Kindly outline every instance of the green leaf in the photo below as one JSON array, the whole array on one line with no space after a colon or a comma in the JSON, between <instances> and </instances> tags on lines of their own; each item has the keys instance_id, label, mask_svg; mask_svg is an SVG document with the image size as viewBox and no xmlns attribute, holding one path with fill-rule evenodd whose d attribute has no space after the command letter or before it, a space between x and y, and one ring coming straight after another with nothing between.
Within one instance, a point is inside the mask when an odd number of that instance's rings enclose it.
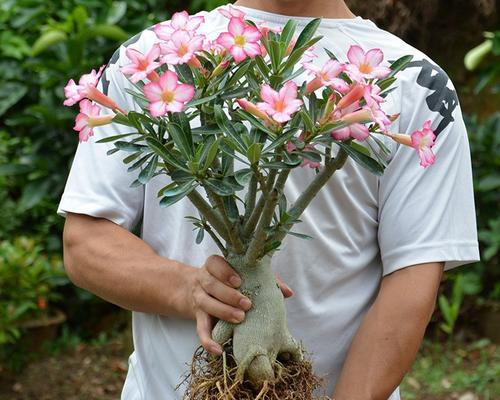
<instances>
[{"instance_id":1,"label":"green leaf","mask_svg":"<svg viewBox=\"0 0 500 400\"><path fill-rule=\"evenodd\" d=\"M155 174L157 165L158 165L158 157L156 154L140 173L138 177L139 182L143 184L145 184L149 182Z\"/></svg>"},{"instance_id":2,"label":"green leaf","mask_svg":"<svg viewBox=\"0 0 500 400\"><path fill-rule=\"evenodd\" d=\"M250 145L247 151L247 157L251 164L258 164L261 155L263 144L264 143L258 143L258 142Z\"/></svg>"},{"instance_id":3,"label":"green leaf","mask_svg":"<svg viewBox=\"0 0 500 400\"><path fill-rule=\"evenodd\" d=\"M263 169L264 168L271 169L283 170L281 169L293 169L295 166L287 164L283 163L285 162L277 161L274 161L270 162L266 162L262 164Z\"/></svg>"},{"instance_id":4,"label":"green leaf","mask_svg":"<svg viewBox=\"0 0 500 400\"><path fill-rule=\"evenodd\" d=\"M370 156L371 156L370 150L365 147L355 142L351 142L350 145L350 146L354 148L358 151L365 154L365 155Z\"/></svg>"},{"instance_id":5,"label":"green leaf","mask_svg":"<svg viewBox=\"0 0 500 400\"><path fill-rule=\"evenodd\" d=\"M199 229L196 238L195 243L197 244L201 244L204 238L204 234L205 230L203 229Z\"/></svg>"},{"instance_id":6,"label":"green leaf","mask_svg":"<svg viewBox=\"0 0 500 400\"><path fill-rule=\"evenodd\" d=\"M4 114L11 108L15 105L25 96L28 91L28 87L29 86L14 82L0 82L1 87L0 96L0 117Z\"/></svg>"},{"instance_id":7,"label":"green leaf","mask_svg":"<svg viewBox=\"0 0 500 400\"><path fill-rule=\"evenodd\" d=\"M194 85L194 78L192 72L190 68L187 64L182 64L180 65L175 65L174 68L181 82L186 83L192 85Z\"/></svg>"},{"instance_id":8,"label":"green leaf","mask_svg":"<svg viewBox=\"0 0 500 400\"><path fill-rule=\"evenodd\" d=\"M253 175L253 170L249 168L245 168L245 169L240 170L235 173L234 176L236 180L240 185L245 186L247 185Z\"/></svg>"},{"instance_id":9,"label":"green leaf","mask_svg":"<svg viewBox=\"0 0 500 400\"><path fill-rule=\"evenodd\" d=\"M126 41L130 35L117 25L95 24L95 25L88 27L85 32L85 36L88 38L104 37L105 38L119 42Z\"/></svg>"},{"instance_id":10,"label":"green leaf","mask_svg":"<svg viewBox=\"0 0 500 400\"><path fill-rule=\"evenodd\" d=\"M254 58L257 67L260 71L263 76L265 77L269 76L269 75L271 71L269 67L262 57L260 56L258 56Z\"/></svg>"},{"instance_id":11,"label":"green leaf","mask_svg":"<svg viewBox=\"0 0 500 400\"><path fill-rule=\"evenodd\" d=\"M146 147L146 146L124 141L116 141L114 144L117 149L128 152L143 151Z\"/></svg>"},{"instance_id":12,"label":"green leaf","mask_svg":"<svg viewBox=\"0 0 500 400\"><path fill-rule=\"evenodd\" d=\"M309 240L313 239L314 238L308 235L295 232L289 231L288 234L302 239Z\"/></svg>"},{"instance_id":13,"label":"green leaf","mask_svg":"<svg viewBox=\"0 0 500 400\"><path fill-rule=\"evenodd\" d=\"M345 143L338 141L337 144L345 151L346 151L351 158L365 168L374 174L378 176L382 175L384 171L384 166L379 163L372 158L361 152L355 148Z\"/></svg>"},{"instance_id":14,"label":"green leaf","mask_svg":"<svg viewBox=\"0 0 500 400\"><path fill-rule=\"evenodd\" d=\"M229 196L234 194L235 193L235 189L233 186L222 180L212 178L203 181L203 185L215 193L220 196Z\"/></svg>"},{"instance_id":15,"label":"green leaf","mask_svg":"<svg viewBox=\"0 0 500 400\"><path fill-rule=\"evenodd\" d=\"M299 48L294 49L280 69L280 73L285 75L290 72L291 72L302 56L310 47L320 40L321 40L322 36L318 36L310 41L304 46Z\"/></svg>"},{"instance_id":16,"label":"green leaf","mask_svg":"<svg viewBox=\"0 0 500 400\"><path fill-rule=\"evenodd\" d=\"M64 31L58 30L51 30L41 35L35 42L32 47L32 55L36 56L44 52L51 47L55 45L68 39L67 35Z\"/></svg>"},{"instance_id":17,"label":"green leaf","mask_svg":"<svg viewBox=\"0 0 500 400\"><path fill-rule=\"evenodd\" d=\"M322 160L322 158L320 154L316 152L308 151L305 151L298 153L305 158L314 162L321 162Z\"/></svg>"},{"instance_id":18,"label":"green leaf","mask_svg":"<svg viewBox=\"0 0 500 400\"><path fill-rule=\"evenodd\" d=\"M167 123L167 130L174 142L177 147L186 159L191 159L194 153L192 138L188 133L184 132L178 124L174 123Z\"/></svg>"},{"instance_id":19,"label":"green leaf","mask_svg":"<svg viewBox=\"0 0 500 400\"><path fill-rule=\"evenodd\" d=\"M191 131L193 135L216 135L221 133L221 128L220 128L216 125L210 125L208 126L202 126L195 128L194 127Z\"/></svg>"},{"instance_id":20,"label":"green leaf","mask_svg":"<svg viewBox=\"0 0 500 400\"><path fill-rule=\"evenodd\" d=\"M106 143L118 140L119 139L133 135L138 135L138 132L131 132L127 133L106 137L95 142L98 143Z\"/></svg>"},{"instance_id":21,"label":"green leaf","mask_svg":"<svg viewBox=\"0 0 500 400\"><path fill-rule=\"evenodd\" d=\"M133 164L126 170L129 172L131 172L137 169L143 165L152 155L153 157L153 153L148 153ZM128 163L124 160L123 159L124 163ZM143 153L138 153L139 155Z\"/></svg>"},{"instance_id":22,"label":"green leaf","mask_svg":"<svg viewBox=\"0 0 500 400\"><path fill-rule=\"evenodd\" d=\"M264 149L264 153L270 152L271 151L287 142L292 139L296 132L295 128L279 136L273 141Z\"/></svg>"},{"instance_id":23,"label":"green leaf","mask_svg":"<svg viewBox=\"0 0 500 400\"><path fill-rule=\"evenodd\" d=\"M191 102L186 103L185 107L186 109L199 106L200 105L207 103L216 98L217 98L218 94L216 94L209 96L200 98L195 100L189 101Z\"/></svg>"},{"instance_id":24,"label":"green leaf","mask_svg":"<svg viewBox=\"0 0 500 400\"><path fill-rule=\"evenodd\" d=\"M217 155L218 154L220 139L218 139L211 144L203 164L203 171L205 171L211 166Z\"/></svg>"},{"instance_id":25,"label":"green leaf","mask_svg":"<svg viewBox=\"0 0 500 400\"><path fill-rule=\"evenodd\" d=\"M303 121L308 132L314 133L315 129L314 127L314 123L309 114L305 109L302 109L300 112L301 117Z\"/></svg>"},{"instance_id":26,"label":"green leaf","mask_svg":"<svg viewBox=\"0 0 500 400\"><path fill-rule=\"evenodd\" d=\"M222 109L221 105L216 105L214 108L215 117L217 125L228 135L237 146L238 151L244 154L246 153L246 146L240 135L233 126Z\"/></svg>"},{"instance_id":27,"label":"green leaf","mask_svg":"<svg viewBox=\"0 0 500 400\"><path fill-rule=\"evenodd\" d=\"M308 23L301 32L298 37L293 50L299 49L299 48L303 46L312 39L318 28L321 22L321 18L315 18Z\"/></svg>"},{"instance_id":28,"label":"green leaf","mask_svg":"<svg viewBox=\"0 0 500 400\"><path fill-rule=\"evenodd\" d=\"M392 71L389 76L389 77L393 77L395 75L400 71L401 71L406 68L411 61L412 61L413 57L412 55L407 55L398 59L392 63L390 67Z\"/></svg>"},{"instance_id":29,"label":"green leaf","mask_svg":"<svg viewBox=\"0 0 500 400\"><path fill-rule=\"evenodd\" d=\"M269 44L269 49L270 53L269 54L273 71L275 74L278 70L282 60L282 55L280 46L281 46L280 42L274 41L270 41Z\"/></svg>"},{"instance_id":30,"label":"green leaf","mask_svg":"<svg viewBox=\"0 0 500 400\"><path fill-rule=\"evenodd\" d=\"M117 113L113 118L113 123L117 123L123 125L131 127L135 127L135 125L130 121L128 117L120 113Z\"/></svg>"},{"instance_id":31,"label":"green leaf","mask_svg":"<svg viewBox=\"0 0 500 400\"><path fill-rule=\"evenodd\" d=\"M280 36L280 39L283 44L284 42L285 48L287 48L293 38L297 25L297 22L293 19L289 19L287 23L285 25Z\"/></svg>"},{"instance_id":32,"label":"green leaf","mask_svg":"<svg viewBox=\"0 0 500 400\"><path fill-rule=\"evenodd\" d=\"M168 150L158 139L151 137L146 137L146 142L148 146L153 152L161 157L164 161L170 165L185 171L189 172L185 165L175 158Z\"/></svg>"},{"instance_id":33,"label":"green leaf","mask_svg":"<svg viewBox=\"0 0 500 400\"><path fill-rule=\"evenodd\" d=\"M329 49L325 48L324 47L325 52L326 52L330 59L334 60L338 60L338 59L333 52L332 53Z\"/></svg>"},{"instance_id":34,"label":"green leaf","mask_svg":"<svg viewBox=\"0 0 500 400\"><path fill-rule=\"evenodd\" d=\"M237 116L238 115L244 120L248 121L252 126L258 130L266 133L274 139L275 137L276 139L276 133L267 127L260 121L251 114L239 108L236 112Z\"/></svg>"}]
</instances>

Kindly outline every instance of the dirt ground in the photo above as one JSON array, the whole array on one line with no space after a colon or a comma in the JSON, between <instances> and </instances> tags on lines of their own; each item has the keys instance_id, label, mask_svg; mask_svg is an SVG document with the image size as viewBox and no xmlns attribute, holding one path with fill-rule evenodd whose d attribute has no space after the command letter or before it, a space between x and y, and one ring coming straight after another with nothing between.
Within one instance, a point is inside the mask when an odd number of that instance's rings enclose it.
<instances>
[{"instance_id":1,"label":"dirt ground","mask_svg":"<svg viewBox=\"0 0 500 400\"><path fill-rule=\"evenodd\" d=\"M122 386L126 376L128 350L125 346L126 340L119 336L116 338L97 345L83 344L66 348L56 355L47 356L32 362L20 373L15 375L0 368L0 400L119 400ZM498 347L493 345L484 345L480 351L471 346L465 350L455 347L447 351L441 351L439 346L426 345L422 350L410 373L406 378L403 387L403 400L498 400L497 391L498 387L495 383L500 372ZM486 396L474 394L475 389L484 394L484 390L479 390L480 385L488 385L491 389ZM444 395L442 390L429 390L435 386L447 388ZM464 387L464 379L470 380Z\"/></svg>"},{"instance_id":2,"label":"dirt ground","mask_svg":"<svg viewBox=\"0 0 500 400\"><path fill-rule=\"evenodd\" d=\"M47 357L31 363L17 376L0 370L0 400L114 400L119 399L127 368L127 360L123 344L119 341L113 341L103 345L95 346L84 344L79 345L75 348L66 350L55 356Z\"/></svg>"}]
</instances>

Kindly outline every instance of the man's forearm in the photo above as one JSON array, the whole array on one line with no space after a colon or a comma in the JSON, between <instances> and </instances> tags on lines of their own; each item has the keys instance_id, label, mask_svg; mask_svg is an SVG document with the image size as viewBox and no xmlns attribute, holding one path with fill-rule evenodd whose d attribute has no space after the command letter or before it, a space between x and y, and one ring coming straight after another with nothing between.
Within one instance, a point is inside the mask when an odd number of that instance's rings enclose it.
<instances>
[{"instance_id":1,"label":"man's forearm","mask_svg":"<svg viewBox=\"0 0 500 400\"><path fill-rule=\"evenodd\" d=\"M442 262L418 265L400 270L384 278L377 299L366 315L352 342L333 396L335 400L386 400L399 384L409 369L416 356L428 323L433 311L443 268Z\"/></svg>"},{"instance_id":2,"label":"man's forearm","mask_svg":"<svg viewBox=\"0 0 500 400\"><path fill-rule=\"evenodd\" d=\"M181 288L187 287L185 280L189 279L190 271L194 268L181 263L158 256L154 250L142 240L123 228L105 219L99 219L77 214L69 214L65 225L64 238L64 257L66 270L71 280L77 285L99 296L108 301L130 310L163 315L174 315L193 318L184 293ZM92 232L92 235L82 235L82 232Z\"/></svg>"}]
</instances>

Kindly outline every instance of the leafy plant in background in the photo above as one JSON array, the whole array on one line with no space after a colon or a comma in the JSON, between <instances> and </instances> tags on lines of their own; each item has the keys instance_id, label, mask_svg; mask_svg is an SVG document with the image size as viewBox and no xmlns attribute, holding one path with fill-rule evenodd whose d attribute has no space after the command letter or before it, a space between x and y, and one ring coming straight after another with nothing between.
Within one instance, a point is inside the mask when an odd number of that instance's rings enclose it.
<instances>
[{"instance_id":1,"label":"leafy plant in background","mask_svg":"<svg viewBox=\"0 0 500 400\"><path fill-rule=\"evenodd\" d=\"M10 219L9 224L0 224L0 239L5 239L14 234L28 233L42 239L50 252L60 250L60 241L62 220L55 215L56 207L63 189L71 158L75 150L75 144L71 134L72 114L61 105L64 85L70 77L81 74L93 65L105 63L121 42L157 22L167 19L172 11L181 7L183 2L172 0L129 0L125 1L99 0L5 0L0 3L0 131L0 158L0 200L8 206L9 213L0 217ZM200 0L194 5L209 8L222 4L221 0Z\"/></svg>"},{"instance_id":2,"label":"leafy plant in background","mask_svg":"<svg viewBox=\"0 0 500 400\"><path fill-rule=\"evenodd\" d=\"M15 343L22 335L22 322L52 315L51 303L61 299L55 288L67 282L60 257L50 257L43 253L43 247L38 245L35 240L25 237L20 237L10 241L0 241L0 346Z\"/></svg>"}]
</instances>

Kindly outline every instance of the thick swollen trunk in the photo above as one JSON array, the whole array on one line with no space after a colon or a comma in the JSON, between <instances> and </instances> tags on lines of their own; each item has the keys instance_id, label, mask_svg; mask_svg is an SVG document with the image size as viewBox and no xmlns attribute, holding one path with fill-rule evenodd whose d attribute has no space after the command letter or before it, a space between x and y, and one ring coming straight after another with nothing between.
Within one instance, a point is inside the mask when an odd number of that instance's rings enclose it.
<instances>
[{"instance_id":1,"label":"thick swollen trunk","mask_svg":"<svg viewBox=\"0 0 500 400\"><path fill-rule=\"evenodd\" d=\"M228 261L238 273L242 279L241 291L252 300L252 307L246 314L245 320L239 324L233 324L223 321L219 321L214 328L213 335L214 339L222 344L232 338L233 355L238 366L238 379L242 381L244 377L258 388L266 381L272 381L274 377L275 363L278 355L286 353L294 360L298 361L302 359L302 351L300 346L290 334L287 327L284 298L271 268L271 256L266 256L254 265L244 265L242 257L229 256Z\"/></svg>"}]
</instances>

